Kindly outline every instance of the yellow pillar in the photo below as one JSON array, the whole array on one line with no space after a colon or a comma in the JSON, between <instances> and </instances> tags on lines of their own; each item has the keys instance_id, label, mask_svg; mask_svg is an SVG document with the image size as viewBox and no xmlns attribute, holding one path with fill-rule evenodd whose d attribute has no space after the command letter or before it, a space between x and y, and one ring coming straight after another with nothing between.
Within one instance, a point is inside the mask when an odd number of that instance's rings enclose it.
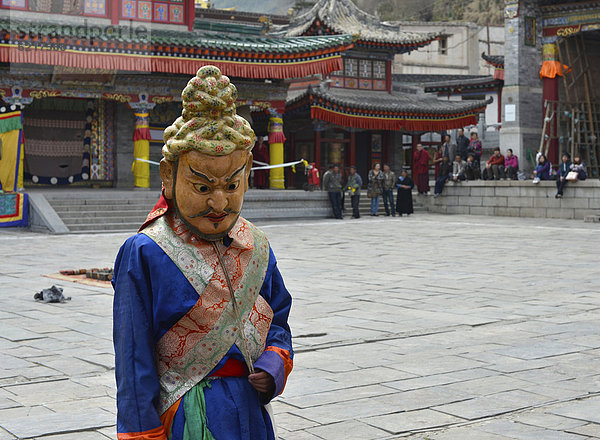
<instances>
[{"instance_id":1,"label":"yellow pillar","mask_svg":"<svg viewBox=\"0 0 600 440\"><path fill-rule=\"evenodd\" d=\"M276 117L271 117L269 123L268 132L269 130L269 143L270 165L279 165L284 163L284 150L283 146L285 141L285 137L283 131L283 122L282 118ZM282 167L269 169L269 178L270 188L277 189L285 189L284 168Z\"/></svg>"},{"instance_id":2,"label":"yellow pillar","mask_svg":"<svg viewBox=\"0 0 600 440\"><path fill-rule=\"evenodd\" d=\"M149 160L149 145L150 135L148 118L150 114L147 112L135 112L135 127L133 139L134 141L134 161L132 165L132 170L134 177L134 187L149 188L150 186L150 163L138 160L136 159Z\"/></svg>"}]
</instances>

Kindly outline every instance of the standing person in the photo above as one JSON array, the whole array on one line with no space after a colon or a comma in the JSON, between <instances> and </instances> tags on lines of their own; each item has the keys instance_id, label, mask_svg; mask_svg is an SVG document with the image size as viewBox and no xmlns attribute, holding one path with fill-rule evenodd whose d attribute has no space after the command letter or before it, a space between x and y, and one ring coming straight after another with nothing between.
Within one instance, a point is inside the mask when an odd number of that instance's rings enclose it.
<instances>
[{"instance_id":1,"label":"standing person","mask_svg":"<svg viewBox=\"0 0 600 440\"><path fill-rule=\"evenodd\" d=\"M465 174L467 163L463 160L461 156L457 154L453 163L452 174L451 178L455 182L462 181L466 179ZM473 162L474 164L474 159Z\"/></svg>"},{"instance_id":2,"label":"standing person","mask_svg":"<svg viewBox=\"0 0 600 440\"><path fill-rule=\"evenodd\" d=\"M342 186L342 178L337 164L334 164L323 176L323 189L328 192L328 196L331 204L334 218L338 219L342 219L342 200L341 196Z\"/></svg>"},{"instance_id":3,"label":"standing person","mask_svg":"<svg viewBox=\"0 0 600 440\"><path fill-rule=\"evenodd\" d=\"M384 164L383 171L383 177L382 184L384 205L386 213L386 216L395 216L396 212L395 211L394 195L393 193L396 185L396 181L397 177L388 164Z\"/></svg>"},{"instance_id":4,"label":"standing person","mask_svg":"<svg viewBox=\"0 0 600 440\"><path fill-rule=\"evenodd\" d=\"M415 178L419 194L424 194L428 193L430 189L429 182L429 164L430 156L428 152L423 148L422 144L418 144L416 150L414 154L413 159Z\"/></svg>"},{"instance_id":5,"label":"standing person","mask_svg":"<svg viewBox=\"0 0 600 440\"><path fill-rule=\"evenodd\" d=\"M286 289L267 238L262 231L240 216L253 159L251 151L255 135L248 122L236 114L235 99L224 101L220 97L235 96L235 89L215 66L203 66L182 93L184 113L164 133L163 158L159 164L163 186L161 197L139 232L124 243L116 258L113 283L115 293L113 310L117 414L117 438L136 440L226 439L231 440L275 440L274 426L264 405L281 392L292 367L291 333L287 322L292 298ZM210 97L200 109L194 100L201 92ZM207 137L209 123L223 127Z\"/></svg>"},{"instance_id":6,"label":"standing person","mask_svg":"<svg viewBox=\"0 0 600 440\"><path fill-rule=\"evenodd\" d=\"M447 157L449 164L458 153L457 145L451 142L451 136L447 134L447 135L444 136L444 141L442 145L442 151L443 157Z\"/></svg>"},{"instance_id":7,"label":"standing person","mask_svg":"<svg viewBox=\"0 0 600 440\"><path fill-rule=\"evenodd\" d=\"M352 210L352 218L360 218L359 208L360 196L360 190L363 184L361 176L357 172L356 166L352 165L349 169L349 174L346 185L347 190L350 195Z\"/></svg>"},{"instance_id":8,"label":"standing person","mask_svg":"<svg viewBox=\"0 0 600 440\"><path fill-rule=\"evenodd\" d=\"M265 163L269 164L269 148L268 143L264 142L269 138L265 137L259 137L258 142L256 146L253 151L254 160ZM266 189L268 185L267 181L268 181L269 170L254 170L254 187L258 189Z\"/></svg>"},{"instance_id":9,"label":"standing person","mask_svg":"<svg viewBox=\"0 0 600 440\"><path fill-rule=\"evenodd\" d=\"M469 139L464 135L464 131L461 127L459 130L458 128L458 135L456 141L457 146L457 150L456 154L460 154L464 161L465 160L467 159L468 153ZM456 157L454 156L450 156L450 158Z\"/></svg>"},{"instance_id":10,"label":"standing person","mask_svg":"<svg viewBox=\"0 0 600 440\"><path fill-rule=\"evenodd\" d=\"M519 168L518 163L518 157L513 154L513 150L509 148L506 154L504 166L504 175L508 177L509 179L513 180L517 180L517 173Z\"/></svg>"},{"instance_id":11,"label":"standing person","mask_svg":"<svg viewBox=\"0 0 600 440\"><path fill-rule=\"evenodd\" d=\"M444 156L442 164L440 166L440 176L436 180L434 192L434 197L437 197L441 194L446 183L451 176L453 168L449 161L447 156Z\"/></svg>"},{"instance_id":12,"label":"standing person","mask_svg":"<svg viewBox=\"0 0 600 440\"><path fill-rule=\"evenodd\" d=\"M504 169L505 159L501 152L499 147L495 147L493 154L486 163L486 168L487 180L499 180L505 177Z\"/></svg>"},{"instance_id":13,"label":"standing person","mask_svg":"<svg viewBox=\"0 0 600 440\"><path fill-rule=\"evenodd\" d=\"M550 163L547 159L545 155L541 154L538 160L538 164L535 168L533 172L533 183L536 184L540 182L540 180L550 180Z\"/></svg>"},{"instance_id":14,"label":"standing person","mask_svg":"<svg viewBox=\"0 0 600 440\"><path fill-rule=\"evenodd\" d=\"M471 133L471 139L469 143L467 151L474 155L474 160L480 168L480 160L482 153L482 144L478 137L477 131L473 130Z\"/></svg>"},{"instance_id":15,"label":"standing person","mask_svg":"<svg viewBox=\"0 0 600 440\"><path fill-rule=\"evenodd\" d=\"M556 183L557 189L557 193L554 198L562 198L563 192L564 187L567 182L566 178L568 174L571 170L572 164L569 153L565 152L562 156L562 162L558 169L558 173Z\"/></svg>"},{"instance_id":16,"label":"standing person","mask_svg":"<svg viewBox=\"0 0 600 440\"><path fill-rule=\"evenodd\" d=\"M328 175L329 176L330 176L333 170L334 165L329 163L327 171L324 172L321 181L322 186L323 184L323 190L326 191L325 186L325 181L329 179Z\"/></svg>"},{"instance_id":17,"label":"standing person","mask_svg":"<svg viewBox=\"0 0 600 440\"><path fill-rule=\"evenodd\" d=\"M412 190L414 187L414 183L412 179L407 174L406 170L402 170L401 174L398 178L396 183L397 193L396 208L396 212L401 216L405 214L409 215L413 213L413 207Z\"/></svg>"},{"instance_id":18,"label":"standing person","mask_svg":"<svg viewBox=\"0 0 600 440\"><path fill-rule=\"evenodd\" d=\"M477 180L481 178L481 171L478 165L474 161L474 155L470 153L467 157L464 173L466 180ZM457 157L458 159L458 154Z\"/></svg>"},{"instance_id":19,"label":"standing person","mask_svg":"<svg viewBox=\"0 0 600 440\"><path fill-rule=\"evenodd\" d=\"M443 145L440 145L434 154L433 161L433 163L435 167L435 178L437 181L437 179L439 175L439 167L442 161L443 157Z\"/></svg>"},{"instance_id":20,"label":"standing person","mask_svg":"<svg viewBox=\"0 0 600 440\"><path fill-rule=\"evenodd\" d=\"M379 203L379 197L381 196L383 187L382 186L383 178L383 174L381 170L381 166L379 163L375 163L373 167L369 172L368 177L368 187L367 196L371 199L371 203L370 216L377 216L377 214Z\"/></svg>"},{"instance_id":21,"label":"standing person","mask_svg":"<svg viewBox=\"0 0 600 440\"><path fill-rule=\"evenodd\" d=\"M311 162L308 166L306 170L307 178L307 183L304 190L310 191L314 191L314 189L319 188L320 184L319 172L314 162Z\"/></svg>"}]
</instances>

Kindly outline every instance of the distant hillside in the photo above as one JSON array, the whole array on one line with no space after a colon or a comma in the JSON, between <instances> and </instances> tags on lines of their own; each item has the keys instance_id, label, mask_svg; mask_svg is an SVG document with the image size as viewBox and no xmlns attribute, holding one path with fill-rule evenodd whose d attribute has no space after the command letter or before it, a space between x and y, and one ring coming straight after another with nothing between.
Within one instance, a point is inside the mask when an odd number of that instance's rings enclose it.
<instances>
[{"instance_id":1,"label":"distant hillside","mask_svg":"<svg viewBox=\"0 0 600 440\"><path fill-rule=\"evenodd\" d=\"M241 11L261 13L266 13L278 15L287 15L290 9L295 4L295 0L211 0L211 5L216 8L224 8L237 7L236 10Z\"/></svg>"},{"instance_id":2,"label":"distant hillside","mask_svg":"<svg viewBox=\"0 0 600 440\"><path fill-rule=\"evenodd\" d=\"M376 13L384 21L404 20L427 21L465 21L472 22L482 25L504 25L503 14L504 0L376 0L353 0L360 8L370 13Z\"/></svg>"},{"instance_id":3,"label":"distant hillside","mask_svg":"<svg viewBox=\"0 0 600 440\"><path fill-rule=\"evenodd\" d=\"M353 0L361 9L372 14L376 14L384 21L404 20L427 21L465 21L472 22L482 25L504 25L503 12L504 0ZM243 11L281 15L287 15L290 9L297 3L307 6L316 1L304 0L300 1L292 0L211 0L211 5L216 8L226 8L237 7L237 11Z\"/></svg>"}]
</instances>

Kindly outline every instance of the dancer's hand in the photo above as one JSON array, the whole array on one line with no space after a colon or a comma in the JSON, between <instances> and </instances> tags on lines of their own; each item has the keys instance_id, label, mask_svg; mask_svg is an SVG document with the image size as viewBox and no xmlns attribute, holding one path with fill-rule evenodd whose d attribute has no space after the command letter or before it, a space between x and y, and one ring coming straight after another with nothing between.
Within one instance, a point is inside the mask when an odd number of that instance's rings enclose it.
<instances>
[{"instance_id":1,"label":"dancer's hand","mask_svg":"<svg viewBox=\"0 0 600 440\"><path fill-rule=\"evenodd\" d=\"M268 373L264 371L258 371L249 375L248 379L250 383L257 391L270 395L274 394L275 388L275 383L273 377Z\"/></svg>"}]
</instances>

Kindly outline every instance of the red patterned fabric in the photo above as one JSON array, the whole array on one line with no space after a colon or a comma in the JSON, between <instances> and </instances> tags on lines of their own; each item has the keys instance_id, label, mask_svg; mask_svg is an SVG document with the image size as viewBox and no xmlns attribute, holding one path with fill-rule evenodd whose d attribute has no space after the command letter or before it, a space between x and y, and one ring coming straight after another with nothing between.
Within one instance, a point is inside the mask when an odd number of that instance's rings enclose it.
<instances>
[{"instance_id":1,"label":"red patterned fabric","mask_svg":"<svg viewBox=\"0 0 600 440\"><path fill-rule=\"evenodd\" d=\"M139 229L138 232L139 232L147 226L153 221L165 214L168 210L170 206L168 199L164 195L164 189L161 194L159 199L148 215L145 221Z\"/></svg>"},{"instance_id":2,"label":"red patterned fabric","mask_svg":"<svg viewBox=\"0 0 600 440\"><path fill-rule=\"evenodd\" d=\"M284 79L294 77L305 77L317 74L327 75L332 71L343 70L341 55L333 55L329 57L304 61L288 60L283 60L279 57L274 58L272 63L237 62L195 58L180 58L173 56L144 56L121 54L109 54L69 51L47 51L43 50L31 51L18 50L16 45L0 47L0 61L12 63L42 64L90 69L99 69L158 72L194 75L201 66L209 64L218 67L225 76L262 79L269 78Z\"/></svg>"},{"instance_id":3,"label":"red patterned fabric","mask_svg":"<svg viewBox=\"0 0 600 440\"><path fill-rule=\"evenodd\" d=\"M398 115L394 117L378 117L358 114L354 115L337 112L313 105L311 108L311 118L316 119L335 124L340 126L373 130L390 130L397 131L401 130L414 131L430 131L434 132L477 124L477 119L476 115L481 112L484 108L472 110L469 114L463 115L449 115L446 119L441 115Z\"/></svg>"}]
</instances>

